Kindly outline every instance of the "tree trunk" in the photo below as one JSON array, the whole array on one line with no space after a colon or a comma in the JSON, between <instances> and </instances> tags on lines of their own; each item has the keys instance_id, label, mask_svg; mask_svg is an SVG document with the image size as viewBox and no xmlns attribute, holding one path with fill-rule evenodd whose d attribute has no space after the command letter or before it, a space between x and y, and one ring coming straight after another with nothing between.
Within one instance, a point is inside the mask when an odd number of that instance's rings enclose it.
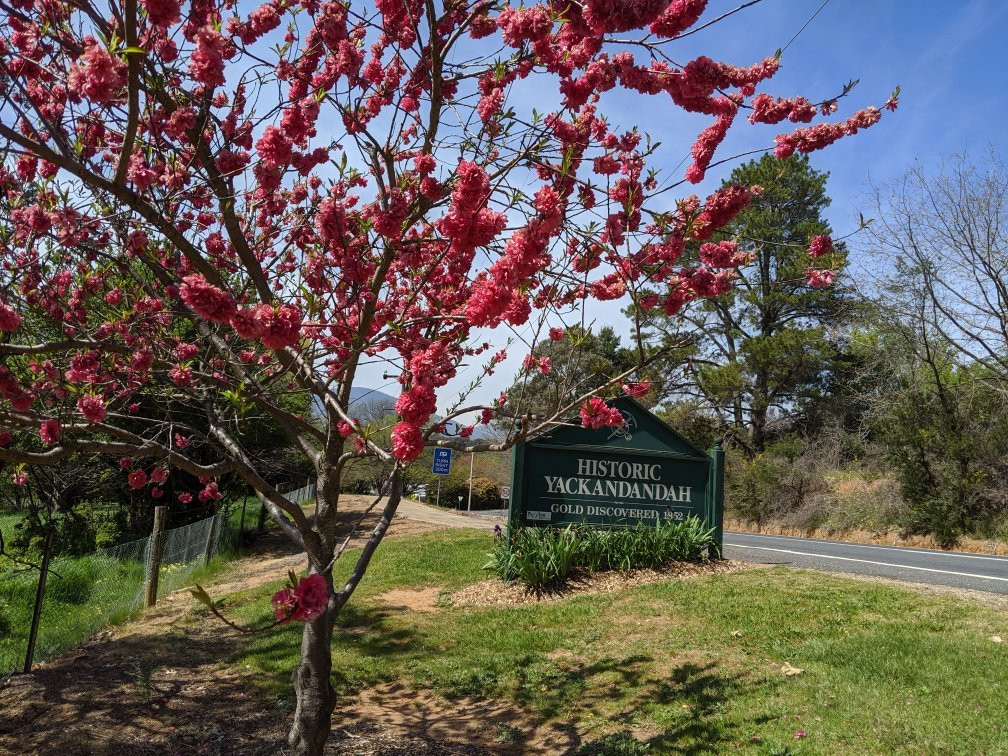
<instances>
[{"instance_id":1,"label":"tree trunk","mask_svg":"<svg viewBox=\"0 0 1008 756\"><path fill-rule=\"evenodd\" d=\"M321 756L331 729L332 713L335 707L335 692L331 684L331 671L332 661L331 646L333 623L327 611L320 616L304 625L300 662L293 676L293 680L296 696L296 707L293 725L289 735L289 742L296 756Z\"/></svg>"}]
</instances>

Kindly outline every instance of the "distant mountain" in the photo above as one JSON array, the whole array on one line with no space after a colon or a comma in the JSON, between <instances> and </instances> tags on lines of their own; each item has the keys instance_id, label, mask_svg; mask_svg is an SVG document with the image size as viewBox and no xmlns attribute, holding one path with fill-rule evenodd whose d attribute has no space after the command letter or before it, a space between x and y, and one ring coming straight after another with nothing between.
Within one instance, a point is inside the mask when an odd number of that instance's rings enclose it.
<instances>
[{"instance_id":1,"label":"distant mountain","mask_svg":"<svg viewBox=\"0 0 1008 756\"><path fill-rule=\"evenodd\" d=\"M350 407L367 407L381 410L394 408L396 402L396 398L379 390L362 387L351 387Z\"/></svg>"},{"instance_id":2,"label":"distant mountain","mask_svg":"<svg viewBox=\"0 0 1008 756\"><path fill-rule=\"evenodd\" d=\"M378 390L361 387L351 387L350 411L363 414L363 410L367 409L369 415L380 414L386 411L394 411L395 397ZM322 420L325 416L321 401L315 396L313 402L314 415Z\"/></svg>"}]
</instances>

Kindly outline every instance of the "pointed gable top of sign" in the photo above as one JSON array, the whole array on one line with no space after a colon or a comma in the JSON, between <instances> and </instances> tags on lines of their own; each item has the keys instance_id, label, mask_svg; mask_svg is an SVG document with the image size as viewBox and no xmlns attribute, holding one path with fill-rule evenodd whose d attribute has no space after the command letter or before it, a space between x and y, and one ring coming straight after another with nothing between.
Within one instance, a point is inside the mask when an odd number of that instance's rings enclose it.
<instances>
[{"instance_id":1,"label":"pointed gable top of sign","mask_svg":"<svg viewBox=\"0 0 1008 756\"><path fill-rule=\"evenodd\" d=\"M564 425L560 425L533 438L529 442L538 445L561 446L590 446L625 451L649 452L694 458L701 457L708 459L708 455L633 398L624 396L609 400L607 404L619 410L624 418L624 426L617 428L608 427L597 429L582 427L579 417Z\"/></svg>"}]
</instances>

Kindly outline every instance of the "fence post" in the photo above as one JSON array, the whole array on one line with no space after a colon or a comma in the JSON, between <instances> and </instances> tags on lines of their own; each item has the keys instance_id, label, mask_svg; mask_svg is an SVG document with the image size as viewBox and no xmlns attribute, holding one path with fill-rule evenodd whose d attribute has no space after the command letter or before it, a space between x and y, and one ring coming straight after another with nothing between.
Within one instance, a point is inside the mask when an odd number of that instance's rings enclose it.
<instances>
[{"instance_id":1,"label":"fence post","mask_svg":"<svg viewBox=\"0 0 1008 756\"><path fill-rule=\"evenodd\" d=\"M205 564L209 564L215 550L217 530L218 530L218 520L221 516L215 513L211 521L210 529L205 550Z\"/></svg>"},{"instance_id":2,"label":"fence post","mask_svg":"<svg viewBox=\"0 0 1008 756\"><path fill-rule=\"evenodd\" d=\"M260 534L265 530L267 510L265 501L260 500L261 505L258 517L257 528L257 533Z\"/></svg>"},{"instance_id":3,"label":"fence post","mask_svg":"<svg viewBox=\"0 0 1008 756\"><path fill-rule=\"evenodd\" d=\"M42 606L45 590L55 528L52 524L47 533L45 541L43 557L40 569L30 630L23 670L24 674L29 674L31 670L39 625Z\"/></svg>"},{"instance_id":4,"label":"fence post","mask_svg":"<svg viewBox=\"0 0 1008 756\"><path fill-rule=\"evenodd\" d=\"M145 592L145 607L153 607L156 602L160 566L163 553L164 541L164 528L167 512L167 506L157 506L154 510L154 522L149 549L149 554L146 567Z\"/></svg>"}]
</instances>

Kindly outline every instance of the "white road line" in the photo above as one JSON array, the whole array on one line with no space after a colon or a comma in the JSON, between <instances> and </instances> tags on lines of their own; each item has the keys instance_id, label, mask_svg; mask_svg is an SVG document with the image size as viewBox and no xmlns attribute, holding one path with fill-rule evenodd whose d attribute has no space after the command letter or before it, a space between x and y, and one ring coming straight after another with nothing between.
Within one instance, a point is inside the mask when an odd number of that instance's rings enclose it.
<instances>
[{"instance_id":1,"label":"white road line","mask_svg":"<svg viewBox=\"0 0 1008 756\"><path fill-rule=\"evenodd\" d=\"M878 561L796 551L792 550L755 546L747 546L736 544L725 544L731 548L739 548L763 550L788 554L871 564L899 569L906 569L945 574L988 580L1008 582L1008 577L1000 577L922 567L896 564Z\"/></svg>"},{"instance_id":2,"label":"white road line","mask_svg":"<svg viewBox=\"0 0 1008 756\"><path fill-rule=\"evenodd\" d=\"M955 552L950 552L934 549L923 549L911 547L889 547L873 544L864 544L853 542L845 542L822 539L807 539L791 536L779 536L750 533L742 531L725 531L726 534L750 537L789 541L800 540L806 540L849 547L864 547L873 550L882 550L949 557L979 559L1004 563L1008 562L1008 556L988 556Z\"/></svg>"}]
</instances>

